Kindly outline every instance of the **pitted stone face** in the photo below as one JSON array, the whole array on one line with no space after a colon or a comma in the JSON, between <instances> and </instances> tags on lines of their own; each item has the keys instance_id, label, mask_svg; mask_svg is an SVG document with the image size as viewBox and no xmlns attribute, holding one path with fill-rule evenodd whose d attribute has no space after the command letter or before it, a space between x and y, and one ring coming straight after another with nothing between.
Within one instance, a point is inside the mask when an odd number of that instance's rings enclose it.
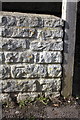
<instances>
[{"instance_id":1,"label":"pitted stone face","mask_svg":"<svg viewBox=\"0 0 80 120\"><path fill-rule=\"evenodd\" d=\"M29 41L26 39L21 39L7 38L0 38L0 49L7 51L15 51L20 50L18 51L22 50L21 51L29 48Z\"/></svg>"},{"instance_id":2,"label":"pitted stone face","mask_svg":"<svg viewBox=\"0 0 80 120\"><path fill-rule=\"evenodd\" d=\"M36 41L32 41L30 44L30 49L34 51L45 51L43 50L48 51L62 51L63 49L63 43L62 39L56 39L58 40L52 39L54 40L43 41L39 41L39 43L36 39Z\"/></svg>"},{"instance_id":3,"label":"pitted stone face","mask_svg":"<svg viewBox=\"0 0 80 120\"><path fill-rule=\"evenodd\" d=\"M26 64L28 65L25 64L23 65L16 65L18 66L13 65L11 69L11 74L12 78L36 78L43 77L41 78L47 77L47 66L45 65L41 65L35 64L37 65L33 64Z\"/></svg>"},{"instance_id":4,"label":"pitted stone face","mask_svg":"<svg viewBox=\"0 0 80 120\"><path fill-rule=\"evenodd\" d=\"M51 92L49 91L54 92L54 91L57 92L60 90L61 81L60 78L56 78L58 79L29 79L21 80L17 79L19 80L15 79L16 80L12 79L5 80L1 82L2 86L2 92L16 92L14 91L19 92Z\"/></svg>"},{"instance_id":5,"label":"pitted stone face","mask_svg":"<svg viewBox=\"0 0 80 120\"><path fill-rule=\"evenodd\" d=\"M9 13L4 13L0 15L0 85L2 85L1 90L6 93L15 92L19 93L20 94L16 95L18 103L21 100L29 98L33 100L37 97L40 96L44 95L46 97L52 96L53 97L60 96L61 83L62 75L62 61L63 55L62 57L63 45L63 33L64 33L63 29L64 23L62 19L54 16L52 15L45 15L31 14ZM10 101L10 96L7 94L2 94L4 102L9 99Z\"/></svg>"}]
</instances>

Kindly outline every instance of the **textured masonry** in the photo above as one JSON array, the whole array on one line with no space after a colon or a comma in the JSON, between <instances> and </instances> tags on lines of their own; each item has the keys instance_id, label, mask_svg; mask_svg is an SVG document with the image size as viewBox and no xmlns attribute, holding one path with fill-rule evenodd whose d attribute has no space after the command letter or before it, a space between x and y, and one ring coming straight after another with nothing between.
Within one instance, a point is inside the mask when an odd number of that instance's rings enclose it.
<instances>
[{"instance_id":1,"label":"textured masonry","mask_svg":"<svg viewBox=\"0 0 80 120\"><path fill-rule=\"evenodd\" d=\"M0 101L11 100L10 97L10 93L15 93L17 97L17 101L19 102L21 100L26 99L29 97L33 100L37 97L41 95L43 95L46 97L52 96L55 97L60 95L61 86L62 72L62 61L63 41L63 29L64 23L61 18L56 17L52 15L48 15L28 14L14 13L4 12L0 12L0 85L0 89L2 93L1 96Z\"/></svg>"}]
</instances>

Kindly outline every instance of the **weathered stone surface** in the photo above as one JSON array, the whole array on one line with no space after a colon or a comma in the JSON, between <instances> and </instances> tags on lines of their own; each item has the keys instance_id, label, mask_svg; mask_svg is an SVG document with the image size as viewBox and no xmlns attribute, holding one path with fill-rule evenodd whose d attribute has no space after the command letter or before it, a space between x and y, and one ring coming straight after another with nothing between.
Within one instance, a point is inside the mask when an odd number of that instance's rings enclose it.
<instances>
[{"instance_id":1,"label":"weathered stone surface","mask_svg":"<svg viewBox=\"0 0 80 120\"><path fill-rule=\"evenodd\" d=\"M9 51L10 49L11 51L18 50L24 50L29 48L29 41L25 39L21 39L7 38L0 38L0 49L3 50Z\"/></svg>"},{"instance_id":2,"label":"weathered stone surface","mask_svg":"<svg viewBox=\"0 0 80 120\"><path fill-rule=\"evenodd\" d=\"M0 78L2 79L11 78L9 77L16 78L20 78L18 79L25 78L36 78L43 77L41 78L47 77L47 65L42 65L38 64L34 65L36 64L29 64L25 65L12 65L11 68L11 72L10 70L10 66L8 65L1 65L0 74ZM48 76L51 77L61 77L62 72L62 68L60 64L53 64L55 65L52 64L50 65L48 65Z\"/></svg>"},{"instance_id":3,"label":"weathered stone surface","mask_svg":"<svg viewBox=\"0 0 80 120\"><path fill-rule=\"evenodd\" d=\"M18 80L13 79L15 80L7 80L1 81L2 87L2 92L39 92L46 91L44 92L48 91L47 92L51 91L52 92L56 92L60 90L61 81L58 77L58 79L32 79Z\"/></svg>"},{"instance_id":4,"label":"weathered stone surface","mask_svg":"<svg viewBox=\"0 0 80 120\"><path fill-rule=\"evenodd\" d=\"M16 37L17 39L17 37L21 38L19 37L23 38L21 37L25 38L23 37L36 38L45 40L49 39L58 38L63 38L63 32L62 28L58 28L50 29L49 28L41 30L33 28L18 27L2 27L1 30L0 36L7 37Z\"/></svg>"},{"instance_id":5,"label":"weathered stone surface","mask_svg":"<svg viewBox=\"0 0 80 120\"><path fill-rule=\"evenodd\" d=\"M26 99L30 100L29 99L33 101L36 100L34 99L39 97L37 96L43 97L41 96L48 98L50 98L51 96L52 99L56 97L59 97L60 95L60 93L58 92L53 92L49 91L51 92L43 92L45 93L39 92L32 92L28 93L30 92L24 93L19 93L17 97L18 104L20 101L28 100ZM43 96L43 94L44 94L44 95Z\"/></svg>"},{"instance_id":6,"label":"weathered stone surface","mask_svg":"<svg viewBox=\"0 0 80 120\"><path fill-rule=\"evenodd\" d=\"M46 92L44 93L46 98L51 98L53 100L55 99L53 98L60 97L60 92L54 92L48 91L50 92Z\"/></svg>"},{"instance_id":7,"label":"weathered stone surface","mask_svg":"<svg viewBox=\"0 0 80 120\"><path fill-rule=\"evenodd\" d=\"M29 29L29 38L37 38L37 29L33 28L29 28L28 31Z\"/></svg>"},{"instance_id":8,"label":"weathered stone surface","mask_svg":"<svg viewBox=\"0 0 80 120\"><path fill-rule=\"evenodd\" d=\"M9 37L13 38L11 37L16 38L26 38L24 37L29 38L36 38L37 36L37 30L35 28L31 28L19 27L15 26L17 27L2 27L1 30L0 36L5 37Z\"/></svg>"},{"instance_id":9,"label":"weathered stone surface","mask_svg":"<svg viewBox=\"0 0 80 120\"><path fill-rule=\"evenodd\" d=\"M10 78L11 74L10 75L11 71L10 66L8 65L0 65L0 79L3 79Z\"/></svg>"},{"instance_id":10,"label":"weathered stone surface","mask_svg":"<svg viewBox=\"0 0 80 120\"><path fill-rule=\"evenodd\" d=\"M36 39L37 33L36 29L31 28L19 27L3 27L2 30L2 34L1 32L2 35L0 36L7 37L19 38L23 38L21 37L26 38L24 37L28 38L32 38L30 37L34 38L35 37Z\"/></svg>"},{"instance_id":11,"label":"weathered stone surface","mask_svg":"<svg viewBox=\"0 0 80 120\"><path fill-rule=\"evenodd\" d=\"M29 51L27 52L23 51L25 52L7 52L3 53L5 54L5 62L8 63L22 63L20 62L25 63L27 62L28 63L33 63L34 61L34 54L33 54L30 52Z\"/></svg>"},{"instance_id":12,"label":"weathered stone surface","mask_svg":"<svg viewBox=\"0 0 80 120\"><path fill-rule=\"evenodd\" d=\"M12 62L16 63L14 62L19 62L19 56L18 52L13 52L15 53L11 52L6 52L4 53L5 55L5 63L14 63Z\"/></svg>"},{"instance_id":13,"label":"weathered stone surface","mask_svg":"<svg viewBox=\"0 0 80 120\"><path fill-rule=\"evenodd\" d=\"M42 17L32 17L28 18L29 27L42 27L43 26L43 22L41 18Z\"/></svg>"},{"instance_id":14,"label":"weathered stone surface","mask_svg":"<svg viewBox=\"0 0 80 120\"><path fill-rule=\"evenodd\" d=\"M20 101L28 100L26 99L30 100L29 99L33 101L34 101L34 99L38 97L39 93L40 94L42 93L31 92L29 93L19 93L17 97L18 104Z\"/></svg>"},{"instance_id":15,"label":"weathered stone surface","mask_svg":"<svg viewBox=\"0 0 80 120\"><path fill-rule=\"evenodd\" d=\"M1 21L0 24L4 26L16 26L17 20L16 22L16 17L14 16L0 16Z\"/></svg>"},{"instance_id":16,"label":"weathered stone surface","mask_svg":"<svg viewBox=\"0 0 80 120\"><path fill-rule=\"evenodd\" d=\"M6 80L2 81L2 92L21 92L19 91L23 92L27 92L30 91L28 92L35 91L36 91L36 87L35 80L24 80L26 81L22 80Z\"/></svg>"},{"instance_id":17,"label":"weathered stone surface","mask_svg":"<svg viewBox=\"0 0 80 120\"><path fill-rule=\"evenodd\" d=\"M21 92L16 96L19 103L21 100L30 99L34 100L36 97L40 96L49 97L53 97L60 96L61 81L62 73L62 65L61 67L62 59L62 55L61 51L63 50L63 40L62 42L63 34L63 29L64 23L62 19L51 15L40 15L24 14L8 13L10 14L6 13L5 14L1 13L0 18L0 26L1 24L0 31L0 37L1 35L0 42L0 63L2 64L0 68L0 91L2 92L6 92L14 94L14 92L16 93ZM12 96L8 96L8 100ZM3 98L7 98L7 96ZM2 99L5 100L7 99Z\"/></svg>"},{"instance_id":18,"label":"weathered stone surface","mask_svg":"<svg viewBox=\"0 0 80 120\"><path fill-rule=\"evenodd\" d=\"M29 63L33 63L34 61L34 53L30 51L25 52L27 51L25 51L20 53L19 52L20 61L25 63L25 62Z\"/></svg>"},{"instance_id":19,"label":"weathered stone surface","mask_svg":"<svg viewBox=\"0 0 80 120\"><path fill-rule=\"evenodd\" d=\"M20 37L18 38L23 37L29 37L29 29L28 28L16 27L3 27L2 30L1 34L3 34L0 36L5 37L15 37L17 38Z\"/></svg>"},{"instance_id":20,"label":"weathered stone surface","mask_svg":"<svg viewBox=\"0 0 80 120\"><path fill-rule=\"evenodd\" d=\"M19 16L15 18L17 19L16 20L17 24L15 24L19 27L28 27L29 25L28 21L28 17L24 16Z\"/></svg>"},{"instance_id":21,"label":"weathered stone surface","mask_svg":"<svg viewBox=\"0 0 80 120\"><path fill-rule=\"evenodd\" d=\"M35 52L36 53L28 51L27 52L25 51L23 52L4 52L5 58L5 63L22 63L20 62L25 63L35 63L33 62L38 63L62 63L62 56L61 52L57 51L59 52L46 52L48 51L38 52L37 53Z\"/></svg>"},{"instance_id":22,"label":"weathered stone surface","mask_svg":"<svg viewBox=\"0 0 80 120\"><path fill-rule=\"evenodd\" d=\"M5 59L4 53L2 52L0 52L0 64L3 64Z\"/></svg>"},{"instance_id":23,"label":"weathered stone surface","mask_svg":"<svg viewBox=\"0 0 80 120\"><path fill-rule=\"evenodd\" d=\"M12 78L33 78L42 77L46 77L47 75L47 69L46 65L30 64L26 64L28 65L13 65L11 68L11 74Z\"/></svg>"},{"instance_id":24,"label":"weathered stone surface","mask_svg":"<svg viewBox=\"0 0 80 120\"><path fill-rule=\"evenodd\" d=\"M51 91L52 92L56 92L60 90L61 80L60 78L56 79L52 78L54 79L39 79L38 81L41 86L40 87L41 91L46 91L44 92L48 91L47 92ZM37 87L38 87L38 86L37 85Z\"/></svg>"},{"instance_id":25,"label":"weathered stone surface","mask_svg":"<svg viewBox=\"0 0 80 120\"><path fill-rule=\"evenodd\" d=\"M6 103L11 101L10 95L6 93L0 93L0 102L3 103L1 102Z\"/></svg>"},{"instance_id":26,"label":"weathered stone surface","mask_svg":"<svg viewBox=\"0 0 80 120\"><path fill-rule=\"evenodd\" d=\"M37 33L37 38L41 40L47 40L57 38L63 38L63 29L61 28L51 28L53 29L49 28L45 28L47 29L43 28L43 30L38 29L37 31L38 35Z\"/></svg>"},{"instance_id":27,"label":"weathered stone surface","mask_svg":"<svg viewBox=\"0 0 80 120\"><path fill-rule=\"evenodd\" d=\"M28 17L30 16L0 16L1 21L0 24L3 26L16 26L21 27L19 26L26 27L39 27L43 26L43 22L42 18L38 16L39 17L35 16L37 17L32 16Z\"/></svg>"},{"instance_id":28,"label":"weathered stone surface","mask_svg":"<svg viewBox=\"0 0 80 120\"><path fill-rule=\"evenodd\" d=\"M39 62L37 63L61 63L62 61L62 56L61 52L50 52L44 51L40 53Z\"/></svg>"},{"instance_id":29,"label":"weathered stone surface","mask_svg":"<svg viewBox=\"0 0 80 120\"><path fill-rule=\"evenodd\" d=\"M30 49L34 51L40 51L47 50L47 51L49 50L54 51L54 50L58 51L56 50L61 51L63 50L63 41L61 41L62 39L58 39L58 41L32 41L30 44ZM60 41L59 41L59 40L60 40Z\"/></svg>"},{"instance_id":30,"label":"weathered stone surface","mask_svg":"<svg viewBox=\"0 0 80 120\"><path fill-rule=\"evenodd\" d=\"M62 68L60 64L53 64L55 65L51 64L53 65L48 65L48 76L51 77L61 77L62 73Z\"/></svg>"},{"instance_id":31,"label":"weathered stone surface","mask_svg":"<svg viewBox=\"0 0 80 120\"><path fill-rule=\"evenodd\" d=\"M62 19L55 19L47 18L49 19L44 19L44 27L61 27L65 24L64 23Z\"/></svg>"},{"instance_id":32,"label":"weathered stone surface","mask_svg":"<svg viewBox=\"0 0 80 120\"><path fill-rule=\"evenodd\" d=\"M27 16L29 15L25 16L10 16L12 15L7 16L3 15L4 16L0 16L0 22L1 20L0 24L3 26L17 26L32 27L41 27L43 24L44 22L44 27L59 27L64 25L64 23L62 19L58 18L44 18L46 19L42 18L42 15L41 17L37 16Z\"/></svg>"}]
</instances>

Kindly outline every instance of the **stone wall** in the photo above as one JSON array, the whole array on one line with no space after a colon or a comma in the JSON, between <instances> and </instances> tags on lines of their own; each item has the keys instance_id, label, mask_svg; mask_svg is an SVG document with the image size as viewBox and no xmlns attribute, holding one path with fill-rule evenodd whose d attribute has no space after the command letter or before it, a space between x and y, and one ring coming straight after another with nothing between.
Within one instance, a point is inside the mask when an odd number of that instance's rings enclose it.
<instances>
[{"instance_id":1,"label":"stone wall","mask_svg":"<svg viewBox=\"0 0 80 120\"><path fill-rule=\"evenodd\" d=\"M18 101L26 98L29 97L33 99L39 96L39 95L43 95L46 97L51 96L55 97L60 95L61 84L62 74L62 61L63 41L63 28L64 24L61 18L56 17L52 15L46 15L30 14L24 13L26 14L20 13L19 13L0 12L0 75L1 95L0 99L4 101L7 99L10 99L11 93L14 93L14 96L16 96Z\"/></svg>"}]
</instances>

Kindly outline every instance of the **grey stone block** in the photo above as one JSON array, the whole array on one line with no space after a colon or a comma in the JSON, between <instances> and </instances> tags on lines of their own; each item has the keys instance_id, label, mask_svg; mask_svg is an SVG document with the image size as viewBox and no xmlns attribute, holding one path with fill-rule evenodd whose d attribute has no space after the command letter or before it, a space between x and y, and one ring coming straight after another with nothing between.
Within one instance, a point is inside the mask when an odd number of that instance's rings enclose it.
<instances>
[{"instance_id":1,"label":"grey stone block","mask_svg":"<svg viewBox=\"0 0 80 120\"><path fill-rule=\"evenodd\" d=\"M61 79L60 78L56 79L32 79L18 80L13 79L15 80L8 80L10 79L6 80L2 81L3 82L0 81L2 84L2 92L47 92L51 91L52 92L56 92L60 90L61 86Z\"/></svg>"},{"instance_id":2,"label":"grey stone block","mask_svg":"<svg viewBox=\"0 0 80 120\"><path fill-rule=\"evenodd\" d=\"M50 92L46 92L44 93L46 98L52 98L50 99L54 100L54 98L60 97L60 92L54 92L48 91Z\"/></svg>"},{"instance_id":3,"label":"grey stone block","mask_svg":"<svg viewBox=\"0 0 80 120\"><path fill-rule=\"evenodd\" d=\"M11 70L9 65L0 65L0 79L4 79L12 77L11 76Z\"/></svg>"},{"instance_id":4,"label":"grey stone block","mask_svg":"<svg viewBox=\"0 0 80 120\"><path fill-rule=\"evenodd\" d=\"M13 65L11 68L11 74L12 78L34 78L43 77L43 78L47 76L47 69L46 65L30 64L26 64L28 65L15 65L17 66Z\"/></svg>"},{"instance_id":5,"label":"grey stone block","mask_svg":"<svg viewBox=\"0 0 80 120\"><path fill-rule=\"evenodd\" d=\"M3 37L9 37L13 38L11 37L16 38L26 38L24 37L29 38L36 38L37 36L37 30L34 28L18 27L17 26L15 27L2 27L1 30L0 36Z\"/></svg>"},{"instance_id":6,"label":"grey stone block","mask_svg":"<svg viewBox=\"0 0 80 120\"><path fill-rule=\"evenodd\" d=\"M34 61L34 54L28 51L29 52L23 51L25 52L7 52L3 53L5 54L5 63L33 63Z\"/></svg>"},{"instance_id":7,"label":"grey stone block","mask_svg":"<svg viewBox=\"0 0 80 120\"><path fill-rule=\"evenodd\" d=\"M29 41L25 39L21 39L7 38L0 38L0 49L3 50L7 51L12 50L10 51L19 50L24 50L29 48Z\"/></svg>"},{"instance_id":8,"label":"grey stone block","mask_svg":"<svg viewBox=\"0 0 80 120\"><path fill-rule=\"evenodd\" d=\"M53 65L48 65L48 76L51 77L61 77L62 75L62 68L60 64L53 64L55 65L51 64Z\"/></svg>"},{"instance_id":9,"label":"grey stone block","mask_svg":"<svg viewBox=\"0 0 80 120\"><path fill-rule=\"evenodd\" d=\"M0 16L0 21L1 19L0 25L5 26L12 26L25 27L39 27L43 26L43 21L41 17L37 16L27 16L29 15L25 16L6 16L2 15L4 16Z\"/></svg>"},{"instance_id":10,"label":"grey stone block","mask_svg":"<svg viewBox=\"0 0 80 120\"><path fill-rule=\"evenodd\" d=\"M36 97L37 99L38 95L42 94L41 93L33 92L29 92L27 93L19 93L17 97L18 104L20 101L29 100L29 99L33 101L34 101Z\"/></svg>"},{"instance_id":11,"label":"grey stone block","mask_svg":"<svg viewBox=\"0 0 80 120\"><path fill-rule=\"evenodd\" d=\"M5 57L3 52L0 52L0 64L3 64L5 60Z\"/></svg>"},{"instance_id":12,"label":"grey stone block","mask_svg":"<svg viewBox=\"0 0 80 120\"><path fill-rule=\"evenodd\" d=\"M16 17L14 16L0 16L1 21L0 24L3 26L16 26L17 20L16 22Z\"/></svg>"},{"instance_id":13,"label":"grey stone block","mask_svg":"<svg viewBox=\"0 0 80 120\"><path fill-rule=\"evenodd\" d=\"M58 92L53 92L49 91L51 92L43 92L45 93L39 92L34 92L20 93L18 94L17 98L18 104L21 100L22 101L29 99L33 101L37 98L39 97L37 96L49 98L51 97L52 99L56 97L59 97L60 95L60 93Z\"/></svg>"},{"instance_id":14,"label":"grey stone block","mask_svg":"<svg viewBox=\"0 0 80 120\"><path fill-rule=\"evenodd\" d=\"M57 19L59 18L55 19L47 18L48 19L44 19L44 27L61 27L65 24L64 23L62 19Z\"/></svg>"},{"instance_id":15,"label":"grey stone block","mask_svg":"<svg viewBox=\"0 0 80 120\"><path fill-rule=\"evenodd\" d=\"M49 41L51 40L47 41L32 41L30 44L30 49L34 51L40 51L47 50L48 51L49 50L54 51L54 50L58 51L56 50L62 51L63 49L63 43L62 39L58 39L58 41L56 40ZM59 40L60 40L60 41L59 42Z\"/></svg>"},{"instance_id":16,"label":"grey stone block","mask_svg":"<svg viewBox=\"0 0 80 120\"><path fill-rule=\"evenodd\" d=\"M48 91L55 92L56 92L60 90L61 86L61 79L60 78L56 79L54 78L52 79L40 79L38 80L40 85L41 85L40 89L42 90L40 91L50 92Z\"/></svg>"},{"instance_id":17,"label":"grey stone block","mask_svg":"<svg viewBox=\"0 0 80 120\"><path fill-rule=\"evenodd\" d=\"M33 28L29 28L28 31L29 29L29 38L37 38L37 29Z\"/></svg>"},{"instance_id":18,"label":"grey stone block","mask_svg":"<svg viewBox=\"0 0 80 120\"><path fill-rule=\"evenodd\" d=\"M5 54L5 63L10 63L21 62L19 60L19 56L18 52L7 52L3 53Z\"/></svg>"},{"instance_id":19,"label":"grey stone block","mask_svg":"<svg viewBox=\"0 0 80 120\"><path fill-rule=\"evenodd\" d=\"M30 91L28 92L35 91L36 91L36 87L35 80L24 80L26 81L22 80L13 80L9 79L11 80L6 80L2 81L2 92L26 92Z\"/></svg>"},{"instance_id":20,"label":"grey stone block","mask_svg":"<svg viewBox=\"0 0 80 120\"><path fill-rule=\"evenodd\" d=\"M29 37L29 29L28 28L24 28L14 27L3 27L1 32L1 36L4 37L11 37L16 38L14 37L18 38L19 36L19 38L22 37L20 38L25 37Z\"/></svg>"},{"instance_id":21,"label":"grey stone block","mask_svg":"<svg viewBox=\"0 0 80 120\"><path fill-rule=\"evenodd\" d=\"M42 21L41 17L29 17L28 19L29 27L42 27L43 25L43 19Z\"/></svg>"},{"instance_id":22,"label":"grey stone block","mask_svg":"<svg viewBox=\"0 0 80 120\"><path fill-rule=\"evenodd\" d=\"M2 103L6 103L11 101L10 95L7 93L0 93L0 102Z\"/></svg>"},{"instance_id":23,"label":"grey stone block","mask_svg":"<svg viewBox=\"0 0 80 120\"><path fill-rule=\"evenodd\" d=\"M42 30L40 29L37 30L37 38L41 40L51 40L49 39L53 40L51 39L63 38L63 29L61 28L45 28L47 29L43 28Z\"/></svg>"},{"instance_id":24,"label":"grey stone block","mask_svg":"<svg viewBox=\"0 0 80 120\"><path fill-rule=\"evenodd\" d=\"M39 62L37 63L62 63L62 56L61 52L52 52L42 51L44 52L40 52Z\"/></svg>"},{"instance_id":25,"label":"grey stone block","mask_svg":"<svg viewBox=\"0 0 80 120\"><path fill-rule=\"evenodd\" d=\"M17 17L16 18L17 24L15 24L19 27L29 27L28 18L29 17L23 16L19 16Z\"/></svg>"}]
</instances>

